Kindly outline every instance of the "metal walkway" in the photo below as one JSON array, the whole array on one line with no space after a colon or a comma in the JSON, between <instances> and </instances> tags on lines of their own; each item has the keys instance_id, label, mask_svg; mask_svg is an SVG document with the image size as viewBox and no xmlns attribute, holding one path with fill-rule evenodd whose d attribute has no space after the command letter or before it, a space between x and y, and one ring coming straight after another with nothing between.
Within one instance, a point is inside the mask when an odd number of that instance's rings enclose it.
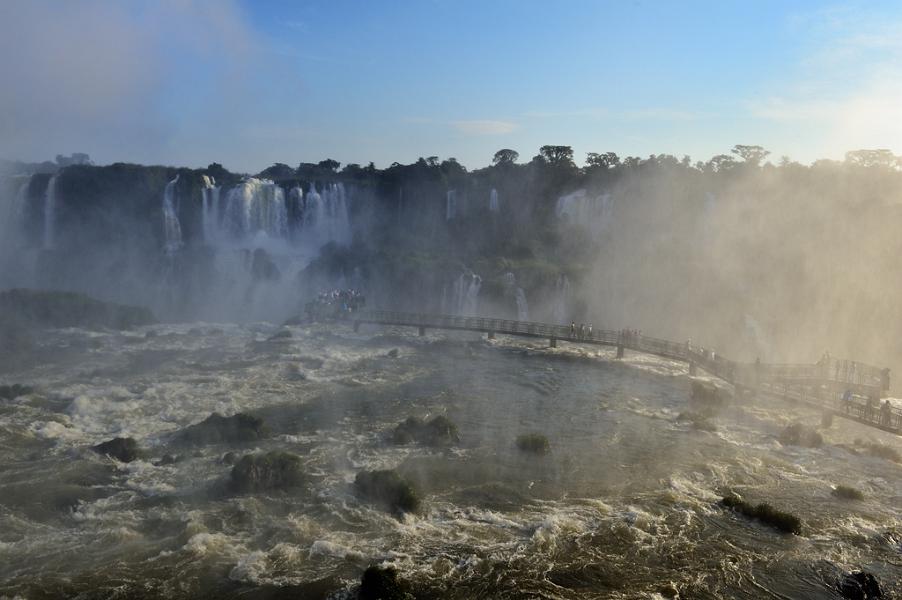
<instances>
[{"instance_id":1,"label":"metal walkway","mask_svg":"<svg viewBox=\"0 0 902 600\"><path fill-rule=\"evenodd\" d=\"M735 386L737 393L759 390L797 401L844 418L902 436L902 410L895 408L888 410L882 406L879 399L889 388L889 369L883 369L855 361L825 357L817 364L784 364L740 363L688 342L677 342L646 336L634 331L594 329L590 332L572 332L569 326L499 319L372 310L350 314L355 331L363 324L417 327L421 336L428 329L459 330L487 333L490 339L499 334L548 339L551 347L556 347L559 341L616 347L618 358L622 358L626 349L689 363L690 376L699 368Z\"/></svg>"}]
</instances>

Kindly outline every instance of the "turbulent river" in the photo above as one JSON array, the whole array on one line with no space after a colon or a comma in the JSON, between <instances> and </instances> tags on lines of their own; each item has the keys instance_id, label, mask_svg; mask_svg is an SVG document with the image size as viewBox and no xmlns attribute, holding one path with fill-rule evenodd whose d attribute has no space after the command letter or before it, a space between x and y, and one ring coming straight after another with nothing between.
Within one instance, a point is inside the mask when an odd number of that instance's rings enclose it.
<instances>
[{"instance_id":1,"label":"turbulent river","mask_svg":"<svg viewBox=\"0 0 902 600\"><path fill-rule=\"evenodd\" d=\"M503 336L488 342L474 334L431 333L419 338L415 330L313 326L290 327L291 337L268 341L278 326L197 323L153 326L126 333L60 330L43 333L39 359L33 366L0 372L0 384L22 383L36 387L33 393L0 402L0 596L12 598L353 598L363 570L370 564L392 564L419 598L834 598L841 574L857 567L875 574L888 593L902 593L902 465L860 451L863 441L878 441L902 451L900 439L835 418L820 448L782 446L776 435L794 420L819 427L820 413L765 398L732 406L713 420L717 430L705 432L675 418L687 407L690 386L684 365L637 354L617 362L612 352L563 344L558 350ZM230 471L222 456L280 449L300 455L309 480L297 491L241 494L223 491ZM214 413L247 412L262 418L274 435L250 445L205 445L187 451L170 449L173 433ZM357 498L352 483L359 470L393 468L414 484L424 501L421 513L398 518ZM387 443L394 426L407 417L445 415L459 426L460 443L446 449ZM783 534L722 508L717 501L730 490L798 515L805 523L800 536ZM90 446L118 436L135 438L151 455L126 465L91 451ZM552 449L545 457L518 452L514 439L527 431L546 434ZM830 494L837 483L862 489L864 501L839 500ZM179 454L176 463L154 466L167 453Z\"/></svg>"}]
</instances>

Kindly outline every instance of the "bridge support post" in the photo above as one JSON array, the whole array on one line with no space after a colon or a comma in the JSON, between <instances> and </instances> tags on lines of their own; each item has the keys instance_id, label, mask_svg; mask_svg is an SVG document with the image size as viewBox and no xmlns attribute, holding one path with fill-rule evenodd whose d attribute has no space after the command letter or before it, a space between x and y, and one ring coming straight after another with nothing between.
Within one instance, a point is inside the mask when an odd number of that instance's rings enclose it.
<instances>
[{"instance_id":1,"label":"bridge support post","mask_svg":"<svg viewBox=\"0 0 902 600\"><path fill-rule=\"evenodd\" d=\"M423 326L419 326L418 331L419 336L425 336L425 334L426 328Z\"/></svg>"},{"instance_id":2,"label":"bridge support post","mask_svg":"<svg viewBox=\"0 0 902 600\"><path fill-rule=\"evenodd\" d=\"M557 348L557 340L555 337L551 337L550 339L549 346L551 348Z\"/></svg>"},{"instance_id":3,"label":"bridge support post","mask_svg":"<svg viewBox=\"0 0 902 600\"><path fill-rule=\"evenodd\" d=\"M624 356L624 348L623 344L619 344L617 345L616 354L616 358L621 360Z\"/></svg>"},{"instance_id":4,"label":"bridge support post","mask_svg":"<svg viewBox=\"0 0 902 600\"><path fill-rule=\"evenodd\" d=\"M495 332L493 331L489 331L487 334L487 339L492 340L496 339L495 338Z\"/></svg>"},{"instance_id":5,"label":"bridge support post","mask_svg":"<svg viewBox=\"0 0 902 600\"><path fill-rule=\"evenodd\" d=\"M353 330L356 334L359 330L360 326L360 321L355 320L353 326Z\"/></svg>"},{"instance_id":6,"label":"bridge support post","mask_svg":"<svg viewBox=\"0 0 902 600\"><path fill-rule=\"evenodd\" d=\"M697 365L694 361L690 361L689 366L689 375L692 376L696 376L697 374Z\"/></svg>"}]
</instances>

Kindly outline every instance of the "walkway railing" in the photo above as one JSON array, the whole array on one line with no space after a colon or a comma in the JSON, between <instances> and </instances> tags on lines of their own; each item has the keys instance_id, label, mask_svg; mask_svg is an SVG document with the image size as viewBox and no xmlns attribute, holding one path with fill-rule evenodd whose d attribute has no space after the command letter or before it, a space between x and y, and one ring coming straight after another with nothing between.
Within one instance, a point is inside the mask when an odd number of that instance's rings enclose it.
<instances>
[{"instance_id":1,"label":"walkway railing","mask_svg":"<svg viewBox=\"0 0 902 600\"><path fill-rule=\"evenodd\" d=\"M763 386L772 391L782 389L782 393L818 405L838 415L902 435L902 409L894 408L888 411L876 405L881 393L889 389L889 370L855 361L825 357L817 364L784 364L740 363L688 342L682 343L643 335L637 331L597 329L573 332L568 326L514 320L377 310L350 314L356 328L361 323L420 327L421 334L427 328L486 332L491 336L496 333L549 339L554 347L558 340L618 347L618 358L627 349L690 363L690 373L697 367L739 388L758 389Z\"/></svg>"}]
</instances>

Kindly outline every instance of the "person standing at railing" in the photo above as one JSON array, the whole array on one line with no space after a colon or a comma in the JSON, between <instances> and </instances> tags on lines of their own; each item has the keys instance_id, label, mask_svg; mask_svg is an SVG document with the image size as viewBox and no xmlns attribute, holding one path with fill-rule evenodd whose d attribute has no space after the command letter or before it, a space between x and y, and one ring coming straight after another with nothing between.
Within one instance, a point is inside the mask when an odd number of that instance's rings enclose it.
<instances>
[{"instance_id":1,"label":"person standing at railing","mask_svg":"<svg viewBox=\"0 0 902 600\"><path fill-rule=\"evenodd\" d=\"M572 340L576 337L576 326L575 321L571 321L570 328L570 336Z\"/></svg>"},{"instance_id":2,"label":"person standing at railing","mask_svg":"<svg viewBox=\"0 0 902 600\"><path fill-rule=\"evenodd\" d=\"M590 322L587 327L587 335L591 340L593 326L591 322Z\"/></svg>"},{"instance_id":3,"label":"person standing at railing","mask_svg":"<svg viewBox=\"0 0 902 600\"><path fill-rule=\"evenodd\" d=\"M844 410L848 415L851 411L852 403L852 393L850 389L846 389L842 395L842 402Z\"/></svg>"},{"instance_id":4,"label":"person standing at railing","mask_svg":"<svg viewBox=\"0 0 902 600\"><path fill-rule=\"evenodd\" d=\"M889 427L891 419L891 406L888 399L886 399L881 407L881 414L880 423Z\"/></svg>"}]
</instances>

